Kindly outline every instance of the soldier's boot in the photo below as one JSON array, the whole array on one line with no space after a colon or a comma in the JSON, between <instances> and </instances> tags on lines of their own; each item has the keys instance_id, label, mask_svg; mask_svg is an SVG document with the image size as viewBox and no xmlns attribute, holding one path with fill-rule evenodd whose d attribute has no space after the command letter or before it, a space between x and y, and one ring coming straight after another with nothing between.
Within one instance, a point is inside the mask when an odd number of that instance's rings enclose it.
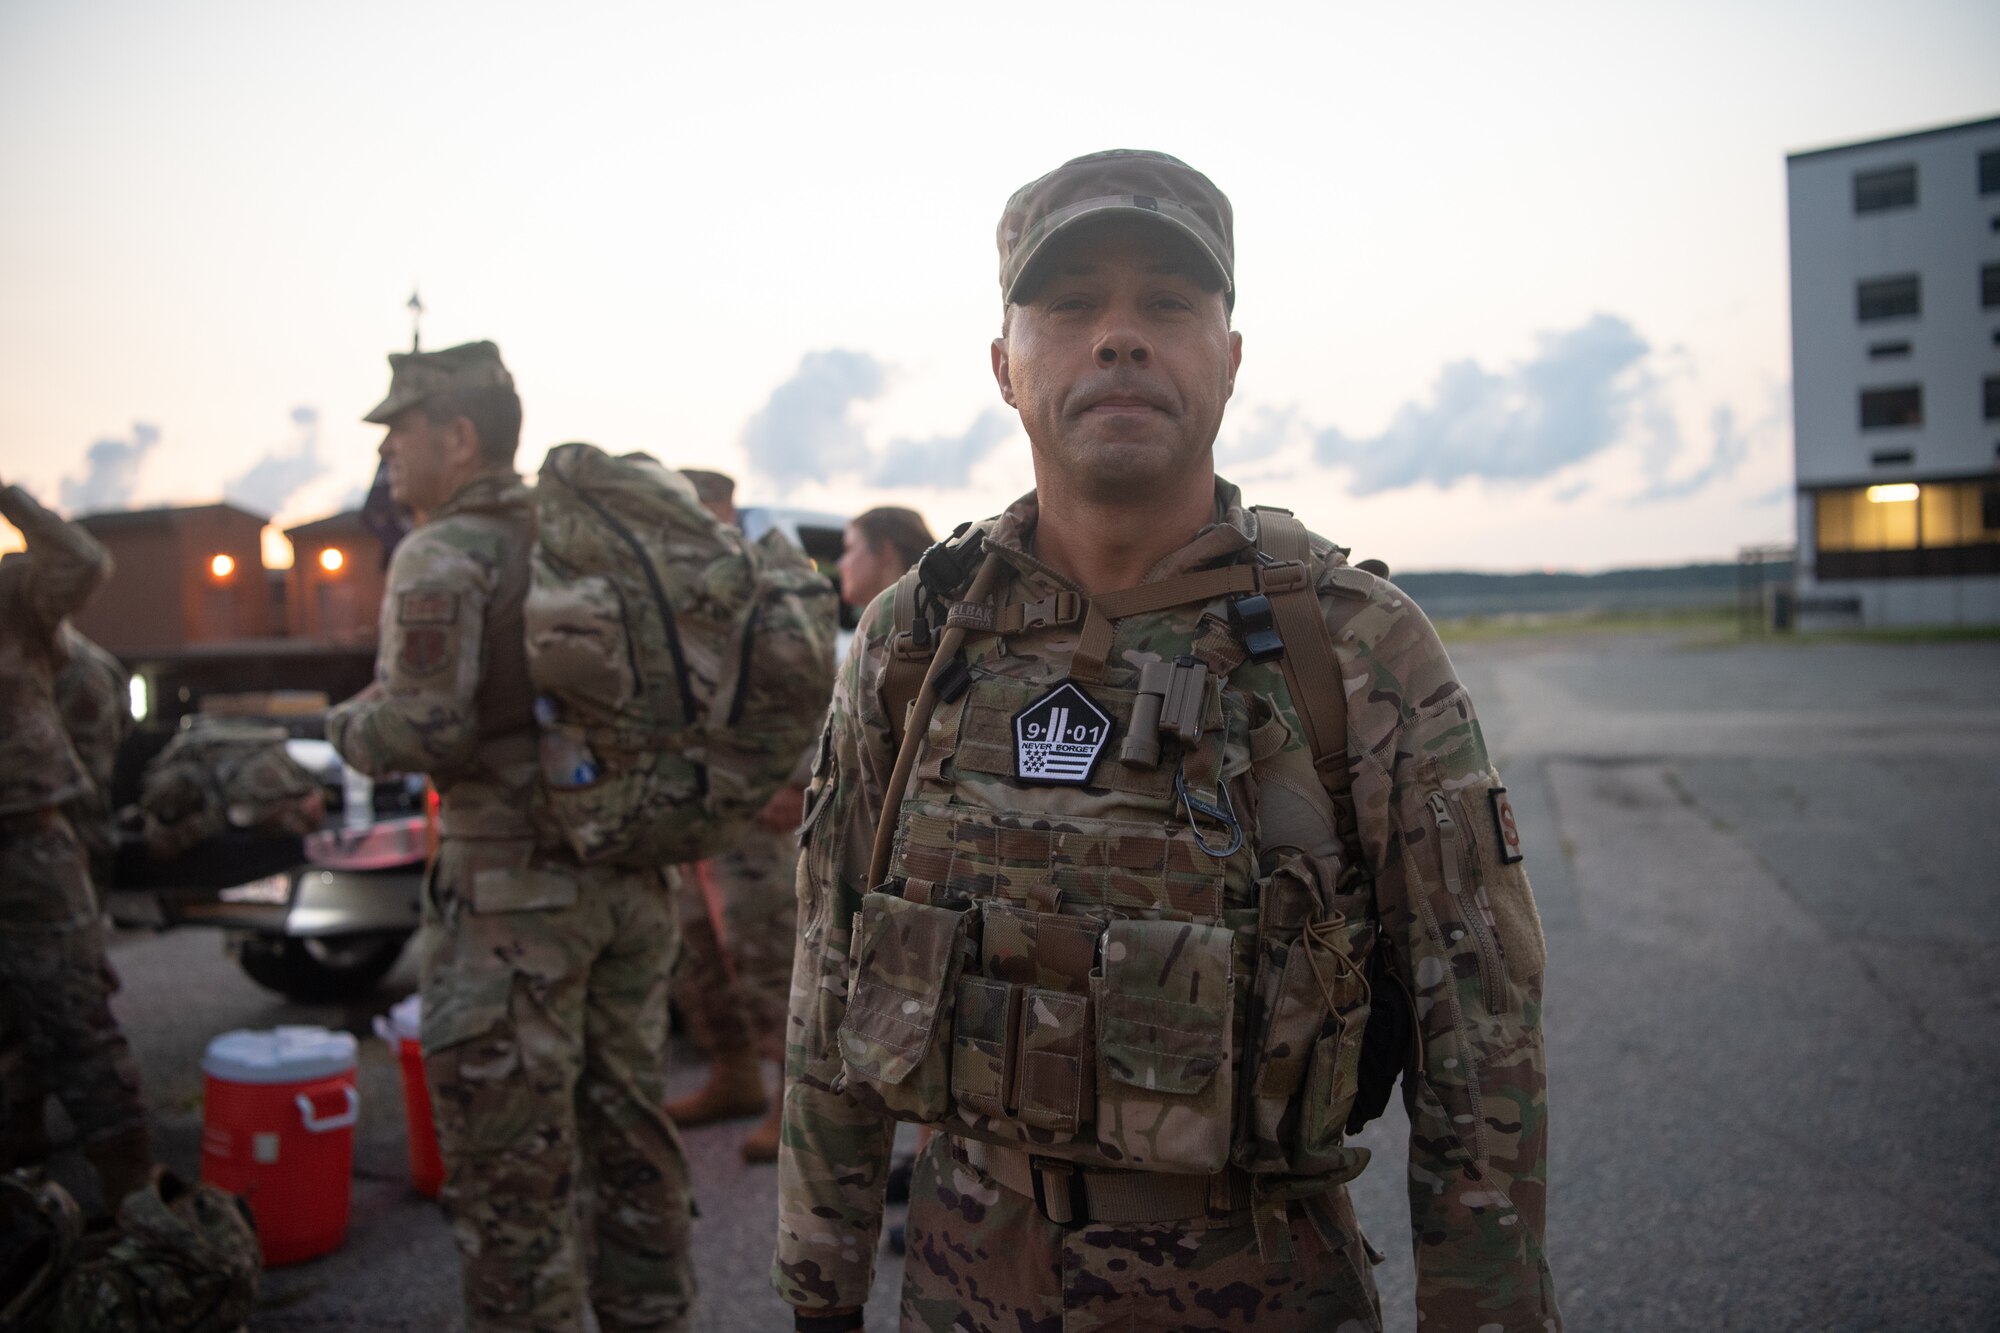
<instances>
[{"instance_id":1,"label":"soldier's boot","mask_svg":"<svg viewBox=\"0 0 2000 1333\"><path fill-rule=\"evenodd\" d=\"M153 1164L149 1133L144 1125L121 1130L82 1145L83 1154L98 1172L105 1209L114 1216L126 1194L147 1184Z\"/></svg>"},{"instance_id":2,"label":"soldier's boot","mask_svg":"<svg viewBox=\"0 0 2000 1333\"><path fill-rule=\"evenodd\" d=\"M780 1099L761 1122L745 1137L740 1146L741 1155L747 1163L761 1163L774 1162L777 1157L781 1134L783 1107Z\"/></svg>"},{"instance_id":3,"label":"soldier's boot","mask_svg":"<svg viewBox=\"0 0 2000 1333\"><path fill-rule=\"evenodd\" d=\"M743 1118L764 1112L769 1104L760 1060L753 1050L718 1051L711 1062L707 1083L694 1094L668 1103L665 1108L667 1114L679 1127L688 1128L724 1120Z\"/></svg>"}]
</instances>

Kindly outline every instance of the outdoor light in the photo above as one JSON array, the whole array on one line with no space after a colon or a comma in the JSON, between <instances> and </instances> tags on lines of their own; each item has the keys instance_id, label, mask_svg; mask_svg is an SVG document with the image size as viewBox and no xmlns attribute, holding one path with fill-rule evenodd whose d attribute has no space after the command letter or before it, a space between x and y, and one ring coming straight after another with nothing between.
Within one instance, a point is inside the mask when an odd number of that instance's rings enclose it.
<instances>
[{"instance_id":1,"label":"outdoor light","mask_svg":"<svg viewBox=\"0 0 2000 1333\"><path fill-rule=\"evenodd\" d=\"M337 573L344 567L345 559L344 554L338 547L327 547L322 550L318 558L320 565L324 571L330 574Z\"/></svg>"},{"instance_id":2,"label":"outdoor light","mask_svg":"<svg viewBox=\"0 0 2000 1333\"><path fill-rule=\"evenodd\" d=\"M213 556L209 564L212 575L217 579L228 579L235 569L235 561L230 555L220 553Z\"/></svg>"},{"instance_id":3,"label":"outdoor light","mask_svg":"<svg viewBox=\"0 0 2000 1333\"><path fill-rule=\"evenodd\" d=\"M142 722L147 719L150 709L149 689L146 678L138 673L130 677L128 685L128 698L130 714L135 721Z\"/></svg>"},{"instance_id":4,"label":"outdoor light","mask_svg":"<svg viewBox=\"0 0 2000 1333\"><path fill-rule=\"evenodd\" d=\"M1918 498L1921 489L1914 483L1896 483L1869 486L1866 491L1866 499L1872 503L1886 503L1912 501Z\"/></svg>"}]
</instances>

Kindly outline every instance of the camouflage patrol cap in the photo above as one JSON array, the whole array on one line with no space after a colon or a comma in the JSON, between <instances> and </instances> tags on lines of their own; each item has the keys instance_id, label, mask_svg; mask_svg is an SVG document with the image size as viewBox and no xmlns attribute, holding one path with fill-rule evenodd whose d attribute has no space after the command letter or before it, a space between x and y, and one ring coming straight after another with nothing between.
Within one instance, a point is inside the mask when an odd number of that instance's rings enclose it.
<instances>
[{"instance_id":1,"label":"camouflage patrol cap","mask_svg":"<svg viewBox=\"0 0 2000 1333\"><path fill-rule=\"evenodd\" d=\"M734 480L726 474L702 469L681 469L682 474L692 483L699 499L704 503L732 504L735 484Z\"/></svg>"},{"instance_id":2,"label":"camouflage patrol cap","mask_svg":"<svg viewBox=\"0 0 2000 1333\"><path fill-rule=\"evenodd\" d=\"M514 388L513 379L502 363L498 347L491 341L478 341L431 352L390 353L388 358L392 369L392 381L388 396L362 419L370 423L387 424L395 415L445 390L480 388Z\"/></svg>"},{"instance_id":3,"label":"camouflage patrol cap","mask_svg":"<svg viewBox=\"0 0 2000 1333\"><path fill-rule=\"evenodd\" d=\"M1118 216L1139 217L1166 224L1191 240L1216 271L1227 303L1233 307L1233 212L1228 198L1204 175L1165 153L1119 148L1078 157L1016 191L1007 203L997 231L1003 303L1013 303L1026 288L1033 268L1058 235L1086 221Z\"/></svg>"}]
</instances>

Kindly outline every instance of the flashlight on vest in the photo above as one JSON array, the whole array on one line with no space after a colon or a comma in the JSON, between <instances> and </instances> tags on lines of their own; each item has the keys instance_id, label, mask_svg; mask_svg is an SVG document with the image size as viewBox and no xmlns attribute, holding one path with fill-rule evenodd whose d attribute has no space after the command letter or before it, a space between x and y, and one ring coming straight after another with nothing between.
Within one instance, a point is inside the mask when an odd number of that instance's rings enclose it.
<instances>
[{"instance_id":1,"label":"flashlight on vest","mask_svg":"<svg viewBox=\"0 0 2000 1333\"><path fill-rule=\"evenodd\" d=\"M1162 711L1173 670L1172 662L1151 662L1142 667L1138 694L1134 701L1131 725L1121 746L1120 762L1132 768L1152 768L1157 766L1160 755L1159 735Z\"/></svg>"},{"instance_id":2,"label":"flashlight on vest","mask_svg":"<svg viewBox=\"0 0 2000 1333\"><path fill-rule=\"evenodd\" d=\"M1185 654L1169 662L1153 662L1142 667L1138 694L1134 702L1131 726L1121 746L1120 761L1131 768L1153 768L1159 763L1161 734L1172 733L1187 747L1199 742L1206 696L1207 668L1199 659Z\"/></svg>"}]
</instances>

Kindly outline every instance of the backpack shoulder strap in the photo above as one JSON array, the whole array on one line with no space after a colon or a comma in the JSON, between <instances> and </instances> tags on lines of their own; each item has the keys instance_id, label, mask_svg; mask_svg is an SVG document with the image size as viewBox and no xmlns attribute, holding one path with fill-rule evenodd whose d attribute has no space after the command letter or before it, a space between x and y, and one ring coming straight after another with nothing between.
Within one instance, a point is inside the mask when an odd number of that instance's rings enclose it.
<instances>
[{"instance_id":1,"label":"backpack shoulder strap","mask_svg":"<svg viewBox=\"0 0 2000 1333\"><path fill-rule=\"evenodd\" d=\"M938 633L927 624L922 643L918 643L916 627L920 581L917 567L911 566L894 585L893 619L888 652L884 660L880 687L892 739L899 746L908 712L920 692L938 641Z\"/></svg>"},{"instance_id":2,"label":"backpack shoulder strap","mask_svg":"<svg viewBox=\"0 0 2000 1333\"><path fill-rule=\"evenodd\" d=\"M1319 606L1309 535L1303 524L1288 510L1261 506L1253 509L1258 519L1258 550L1280 563L1297 563L1303 576L1283 581L1267 578L1264 585L1285 650L1281 659L1285 678L1318 768L1344 781L1348 746L1346 701L1332 639Z\"/></svg>"}]
</instances>

